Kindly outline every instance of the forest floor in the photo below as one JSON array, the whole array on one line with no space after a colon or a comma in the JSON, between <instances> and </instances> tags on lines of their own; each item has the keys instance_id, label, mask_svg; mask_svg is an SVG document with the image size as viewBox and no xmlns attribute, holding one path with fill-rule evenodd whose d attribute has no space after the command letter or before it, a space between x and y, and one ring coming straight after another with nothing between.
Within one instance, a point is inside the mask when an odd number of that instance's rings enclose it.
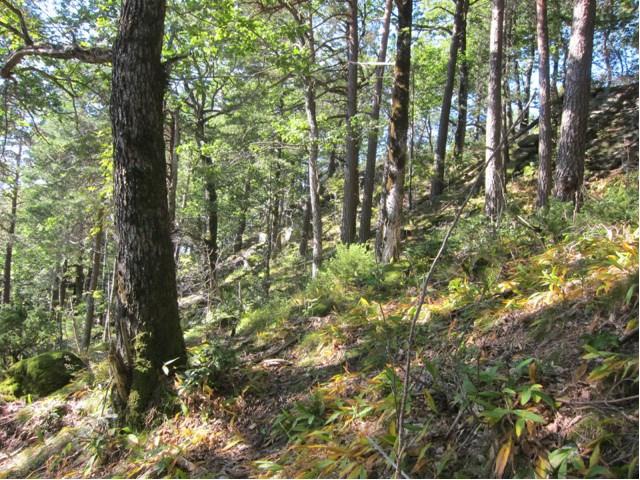
<instances>
[{"instance_id":1,"label":"forest floor","mask_svg":"<svg viewBox=\"0 0 640 480\"><path fill-rule=\"evenodd\" d=\"M92 351L91 372L56 394L41 400L0 403L0 477L194 477L207 478L280 477L391 477L397 436L395 416L407 354L412 363L404 472L409 477L638 477L638 175L619 169L589 180L585 204L579 213L555 202L542 216L531 211L536 179L526 172L510 183L510 207L497 229L488 228L482 215L482 198L473 198L435 275L411 351L405 344L419 285L457 208L458 196L445 197L437 210L418 200L411 217L402 260L392 267L379 268L365 249L338 249L317 281L300 285L301 270L292 245L286 246L274 264L271 297L246 310L233 338L212 319L201 317L186 329L192 367L172 384L173 395L160 402L168 407L151 413L147 428L137 431L115 427L107 404L109 377L103 350Z\"/></svg>"}]
</instances>

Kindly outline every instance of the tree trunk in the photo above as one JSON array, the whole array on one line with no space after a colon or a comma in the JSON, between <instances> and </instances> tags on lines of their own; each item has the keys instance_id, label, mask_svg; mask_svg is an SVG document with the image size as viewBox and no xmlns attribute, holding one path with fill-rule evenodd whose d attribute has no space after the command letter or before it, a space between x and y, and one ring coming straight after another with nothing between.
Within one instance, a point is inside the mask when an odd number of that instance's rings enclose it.
<instances>
[{"instance_id":1,"label":"tree trunk","mask_svg":"<svg viewBox=\"0 0 640 480\"><path fill-rule=\"evenodd\" d=\"M459 49L461 60L460 58L458 101L458 112L457 123L455 132L454 147L454 158L461 159L464 149L466 132L468 101L469 64L466 55L466 37L467 17L469 5L469 0L463 0L463 10L460 35L460 42Z\"/></svg>"},{"instance_id":2,"label":"tree trunk","mask_svg":"<svg viewBox=\"0 0 640 480\"><path fill-rule=\"evenodd\" d=\"M90 345L94 317L95 303L94 292L97 291L102 260L104 236L103 223L104 225L104 211L100 209L98 216L97 230L94 235L94 243L92 255L92 265L89 288L87 293L86 308L84 331L82 349L86 352Z\"/></svg>"},{"instance_id":3,"label":"tree trunk","mask_svg":"<svg viewBox=\"0 0 640 480\"><path fill-rule=\"evenodd\" d=\"M411 65L411 52L412 0L396 0L398 11L398 27L394 82L386 159L383 178L382 193L379 226L376 245L376 252L378 259L384 263L389 263L399 258L400 249L405 168L407 159L407 137L409 118L410 79Z\"/></svg>"},{"instance_id":4,"label":"tree trunk","mask_svg":"<svg viewBox=\"0 0 640 480\"><path fill-rule=\"evenodd\" d=\"M207 265L207 283L210 294L215 291L216 273L218 257L218 214L217 189L212 158L204 153L203 147L206 141L205 130L205 120L200 108L196 113L196 127L195 136L199 151L200 162L204 172L205 231L203 237L203 241Z\"/></svg>"},{"instance_id":5,"label":"tree trunk","mask_svg":"<svg viewBox=\"0 0 640 480\"><path fill-rule=\"evenodd\" d=\"M83 253L81 252L78 258L78 262L75 266L75 274L74 289L75 303L80 304L84 292L85 276L84 271L84 267L82 263L83 259Z\"/></svg>"},{"instance_id":6,"label":"tree trunk","mask_svg":"<svg viewBox=\"0 0 640 480\"><path fill-rule=\"evenodd\" d=\"M349 0L348 44L347 93L346 128L347 126L344 173L343 204L341 239L344 244L348 245L356 241L356 217L359 194L358 160L359 154L359 142L354 123L357 112L358 54L359 47L358 32L358 0Z\"/></svg>"},{"instance_id":7,"label":"tree trunk","mask_svg":"<svg viewBox=\"0 0 640 480\"><path fill-rule=\"evenodd\" d=\"M242 250L243 246L243 237L246 229L247 219L247 214L249 199L251 192L251 178L249 174L247 174L244 187L244 196L242 200L242 205L239 219L234 241L233 252L237 254Z\"/></svg>"},{"instance_id":8,"label":"tree trunk","mask_svg":"<svg viewBox=\"0 0 640 480\"><path fill-rule=\"evenodd\" d=\"M180 143L180 135L179 112L176 110L169 114L169 158L168 191L168 207L170 227L173 231L175 228L176 204L177 194L178 168L179 158L178 159L177 149Z\"/></svg>"},{"instance_id":9,"label":"tree trunk","mask_svg":"<svg viewBox=\"0 0 640 480\"><path fill-rule=\"evenodd\" d=\"M380 116L380 106L381 104L386 56L390 26L390 22L393 5L393 0L386 0L382 27L381 42L377 60L378 62L375 71L376 80L372 105L371 118L372 127L369 132L368 137L367 152L364 181L363 190L363 198L359 230L359 240L363 243L369 239L371 234L371 223L377 151L379 128L378 124Z\"/></svg>"},{"instance_id":10,"label":"tree trunk","mask_svg":"<svg viewBox=\"0 0 640 480\"><path fill-rule=\"evenodd\" d=\"M301 257L304 258L306 257L308 245L308 241L311 229L311 209L310 200L309 198L305 201L303 218L301 232L301 237L299 247L299 252Z\"/></svg>"},{"instance_id":11,"label":"tree trunk","mask_svg":"<svg viewBox=\"0 0 640 480\"><path fill-rule=\"evenodd\" d=\"M504 9L504 0L492 0L492 11L490 31L490 66L487 99L487 109L485 153L487 163L485 173L485 213L494 223L498 218L505 204L502 171L503 170L500 147L502 123L501 118L501 92L502 54L502 32Z\"/></svg>"},{"instance_id":12,"label":"tree trunk","mask_svg":"<svg viewBox=\"0 0 640 480\"><path fill-rule=\"evenodd\" d=\"M186 351L178 314L175 271L169 229L163 131L163 97L167 79L161 60L166 0L123 0L113 55L111 113L115 155L114 172L115 225L118 239L116 337L116 344L111 356L111 365L116 381L116 405L130 423L139 424L161 382L162 365L177 358L172 365L185 365Z\"/></svg>"},{"instance_id":13,"label":"tree trunk","mask_svg":"<svg viewBox=\"0 0 640 480\"><path fill-rule=\"evenodd\" d=\"M464 19L464 6L465 0L456 0L456 8L454 16L454 26L450 44L446 78L442 100L435 153L435 171L431 183L431 200L434 201L441 195L444 189L444 181L445 161L450 115L453 93L455 78L457 58L460 43L461 35L464 29L463 25Z\"/></svg>"},{"instance_id":14,"label":"tree trunk","mask_svg":"<svg viewBox=\"0 0 640 480\"><path fill-rule=\"evenodd\" d=\"M536 204L537 208L543 208L547 205L551 184L551 154L552 150L551 107L550 109L551 95L549 72L549 53L547 19L547 9L546 0L536 0L537 42L539 57L539 106L539 138L538 151L539 165L537 195Z\"/></svg>"},{"instance_id":15,"label":"tree trunk","mask_svg":"<svg viewBox=\"0 0 640 480\"><path fill-rule=\"evenodd\" d=\"M5 253L3 277L3 283L2 304L9 304L11 299L11 280L12 262L13 248L15 240L15 234L17 218L17 209L19 190L22 149L22 142L19 143L15 166L15 176L10 195L11 201L11 206L8 230L7 231L7 243Z\"/></svg>"},{"instance_id":16,"label":"tree trunk","mask_svg":"<svg viewBox=\"0 0 640 480\"><path fill-rule=\"evenodd\" d=\"M573 201L578 206L581 201L581 191L584 173L584 162L590 94L590 81L596 4L596 0L575 0L571 38L570 42L565 83L565 91L558 148L558 156L555 175L555 196L562 201Z\"/></svg>"}]
</instances>

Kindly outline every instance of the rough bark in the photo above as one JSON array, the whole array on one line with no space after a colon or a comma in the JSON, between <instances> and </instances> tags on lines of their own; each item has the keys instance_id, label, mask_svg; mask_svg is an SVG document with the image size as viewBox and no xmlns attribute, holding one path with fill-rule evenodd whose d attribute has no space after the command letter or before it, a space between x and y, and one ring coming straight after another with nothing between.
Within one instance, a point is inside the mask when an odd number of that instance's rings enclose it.
<instances>
[{"instance_id":1,"label":"rough bark","mask_svg":"<svg viewBox=\"0 0 640 480\"><path fill-rule=\"evenodd\" d=\"M581 191L584 174L584 163L589 105L593 40L596 6L596 0L576 0L574 5L572 31L568 55L565 83L565 91L558 148L558 155L555 176L555 184L554 195L562 201L572 201L578 205L581 201Z\"/></svg>"},{"instance_id":2,"label":"rough bark","mask_svg":"<svg viewBox=\"0 0 640 480\"><path fill-rule=\"evenodd\" d=\"M458 102L458 114L454 142L454 158L461 159L464 150L466 133L468 102L469 63L466 57L466 39L467 17L469 6L469 0L464 0L463 5L463 15L461 24L459 54L460 58L459 79Z\"/></svg>"},{"instance_id":3,"label":"rough bark","mask_svg":"<svg viewBox=\"0 0 640 480\"><path fill-rule=\"evenodd\" d=\"M490 64L487 100L485 155L487 163L485 173L485 213L492 221L496 221L505 205L502 177L502 158L499 150L500 146L502 124L501 119L501 84L502 62L502 32L504 9L504 0L492 0L492 10L490 32Z\"/></svg>"},{"instance_id":4,"label":"rough bark","mask_svg":"<svg viewBox=\"0 0 640 480\"><path fill-rule=\"evenodd\" d=\"M343 199L343 206L341 236L342 242L348 245L356 241L356 217L359 194L358 159L359 155L359 142L354 123L357 112L358 66L359 43L358 36L358 0L349 0L348 43L347 91L346 130Z\"/></svg>"},{"instance_id":5,"label":"rough bark","mask_svg":"<svg viewBox=\"0 0 640 480\"><path fill-rule=\"evenodd\" d=\"M407 158L407 137L409 118L410 81L411 61L411 31L413 2L409 0L396 0L398 11L398 29L391 112L387 150L383 179L379 227L376 241L376 252L378 259L384 263L390 263L399 258L400 249L405 169Z\"/></svg>"},{"instance_id":6,"label":"rough bark","mask_svg":"<svg viewBox=\"0 0 640 480\"><path fill-rule=\"evenodd\" d=\"M551 118L551 95L549 65L549 52L547 18L547 7L546 0L536 0L536 12L537 44L539 59L538 75L539 79L539 134L538 153L539 163L536 207L543 208L547 205L551 184L552 171L551 166L552 139Z\"/></svg>"},{"instance_id":7,"label":"rough bark","mask_svg":"<svg viewBox=\"0 0 640 480\"><path fill-rule=\"evenodd\" d=\"M377 60L378 62L375 72L376 79L372 104L371 117L372 127L368 134L367 152L363 190L363 197L359 230L359 241L363 243L369 239L371 234L371 224L376 161L379 131L378 123L380 116L380 108L382 95L385 65L391 16L393 5L393 0L386 0L382 26L381 42Z\"/></svg>"},{"instance_id":8,"label":"rough bark","mask_svg":"<svg viewBox=\"0 0 640 480\"><path fill-rule=\"evenodd\" d=\"M161 60L166 0L123 0L113 58L111 113L115 157L114 174L115 225L118 237L117 274L116 344L111 356L111 365L116 381L116 404L129 422L139 423L161 381L161 368L165 362L176 359L173 365L183 365L186 361L186 352L178 315L175 269L170 238L167 199L165 151L163 137L163 101L166 79Z\"/></svg>"},{"instance_id":9,"label":"rough bark","mask_svg":"<svg viewBox=\"0 0 640 480\"><path fill-rule=\"evenodd\" d=\"M95 302L94 293L98 288L98 284L102 262L104 237L104 232L103 228L104 220L104 213L101 208L98 214L98 220L94 237L94 243L92 255L92 266L89 287L87 292L86 307L84 331L82 345L82 349L86 351L90 345L92 329L94 321Z\"/></svg>"},{"instance_id":10,"label":"rough bark","mask_svg":"<svg viewBox=\"0 0 640 480\"><path fill-rule=\"evenodd\" d=\"M11 299L11 278L12 266L13 248L15 240L15 234L17 219L17 209L19 192L21 160L22 154L22 144L20 141L18 149L15 166L15 172L14 181L11 190L10 196L11 202L9 222L7 233L7 243L5 251L4 267L3 272L3 281L2 304L9 304Z\"/></svg>"},{"instance_id":11,"label":"rough bark","mask_svg":"<svg viewBox=\"0 0 640 480\"><path fill-rule=\"evenodd\" d=\"M435 153L435 171L431 183L431 198L433 202L441 195L444 189L444 179L446 150L449 127L449 120L452 102L455 78L457 58L462 33L464 29L463 25L464 19L464 6L465 0L456 0L456 8L454 16L454 25L450 44L446 78L442 100Z\"/></svg>"}]
</instances>

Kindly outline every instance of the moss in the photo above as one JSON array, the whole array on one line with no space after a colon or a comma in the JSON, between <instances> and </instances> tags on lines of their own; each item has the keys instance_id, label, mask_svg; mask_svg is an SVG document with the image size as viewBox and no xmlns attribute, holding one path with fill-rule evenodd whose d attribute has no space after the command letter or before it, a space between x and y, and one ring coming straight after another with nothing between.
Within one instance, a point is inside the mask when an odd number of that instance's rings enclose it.
<instances>
[{"instance_id":1,"label":"moss","mask_svg":"<svg viewBox=\"0 0 640 480\"><path fill-rule=\"evenodd\" d=\"M6 373L6 378L0 385L0 392L18 397L30 394L40 396L46 396L66 385L72 380L75 372L85 368L85 364L73 353L66 351L47 352L37 356L22 360L13 365Z\"/></svg>"},{"instance_id":2,"label":"moss","mask_svg":"<svg viewBox=\"0 0 640 480\"><path fill-rule=\"evenodd\" d=\"M149 405L156 389L159 384L157 369L153 367L157 356L154 347L157 348L153 343L152 336L149 332L139 333L134 342L134 346L136 353L136 358L133 372L131 388L127 404L127 420L130 425L134 426L138 426L142 424L143 416Z\"/></svg>"}]
</instances>

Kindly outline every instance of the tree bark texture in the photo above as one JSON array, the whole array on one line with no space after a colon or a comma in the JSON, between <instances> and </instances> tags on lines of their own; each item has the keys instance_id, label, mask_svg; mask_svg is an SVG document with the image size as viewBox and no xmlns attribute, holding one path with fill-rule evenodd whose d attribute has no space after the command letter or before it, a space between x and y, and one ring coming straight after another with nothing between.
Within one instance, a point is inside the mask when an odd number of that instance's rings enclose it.
<instances>
[{"instance_id":1,"label":"tree bark texture","mask_svg":"<svg viewBox=\"0 0 640 480\"><path fill-rule=\"evenodd\" d=\"M584 162L589 108L592 54L596 4L596 0L576 0L574 6L571 38L569 48L565 81L565 90L558 148L558 155L555 176L555 197L563 201L573 201L578 205L581 201L581 191L584 174Z\"/></svg>"},{"instance_id":2,"label":"tree bark texture","mask_svg":"<svg viewBox=\"0 0 640 480\"><path fill-rule=\"evenodd\" d=\"M463 25L464 21L464 6L465 0L456 0L456 8L454 16L454 25L450 44L446 78L442 100L435 153L435 171L431 183L431 197L432 201L436 200L442 193L444 189L444 179L446 150L449 127L449 120L452 102L455 79L457 57L461 39L464 29Z\"/></svg>"},{"instance_id":3,"label":"tree bark texture","mask_svg":"<svg viewBox=\"0 0 640 480\"><path fill-rule=\"evenodd\" d=\"M342 242L348 245L356 241L356 218L359 193L358 161L359 157L359 142L354 123L357 112L358 66L359 47L358 32L358 0L349 0L348 43L347 92L346 127L346 136L344 174L343 205L341 236Z\"/></svg>"},{"instance_id":4,"label":"tree bark texture","mask_svg":"<svg viewBox=\"0 0 640 480\"><path fill-rule=\"evenodd\" d=\"M384 263L389 263L398 259L400 251L405 169L407 160L407 138L409 119L410 82L411 62L411 31L413 2L409 0L396 0L398 11L398 27L396 57L394 72L394 82L386 159L383 178L380 218L376 246L376 252L379 259Z\"/></svg>"},{"instance_id":5,"label":"tree bark texture","mask_svg":"<svg viewBox=\"0 0 640 480\"><path fill-rule=\"evenodd\" d=\"M490 32L490 66L487 99L485 157L487 163L485 173L485 213L493 221L497 220L505 204L502 171L503 167L500 147L502 123L501 118L502 111L501 102L502 44L502 32L504 9L504 0L492 0L492 10Z\"/></svg>"},{"instance_id":6,"label":"tree bark texture","mask_svg":"<svg viewBox=\"0 0 640 480\"><path fill-rule=\"evenodd\" d=\"M469 0L463 0L463 13L461 25L459 52L460 59L459 76L458 103L458 114L454 142L454 157L461 158L464 150L466 131L468 103L469 63L466 57L466 42L467 17L469 6Z\"/></svg>"},{"instance_id":7,"label":"tree bark texture","mask_svg":"<svg viewBox=\"0 0 640 480\"><path fill-rule=\"evenodd\" d=\"M161 368L165 362L177 359L174 364L183 365L186 361L186 352L178 315L175 269L170 238L167 199L165 149L163 138L163 102L166 80L161 58L166 0L124 0L121 10L117 38L114 46L112 79L111 112L115 159L115 222L118 241L117 283L116 342L111 364L116 380L116 404L129 422L139 423L161 381Z\"/></svg>"},{"instance_id":8,"label":"tree bark texture","mask_svg":"<svg viewBox=\"0 0 640 480\"><path fill-rule=\"evenodd\" d=\"M375 73L376 78L373 97L371 115L371 121L372 127L368 134L367 152L363 190L363 197L359 230L359 241L363 243L369 239L371 234L371 224L376 164L377 151L379 132L379 128L378 124L380 116L380 109L384 79L384 74L391 15L393 6L393 0L386 0L382 26L381 42L377 60L379 65L376 66Z\"/></svg>"},{"instance_id":9,"label":"tree bark texture","mask_svg":"<svg viewBox=\"0 0 640 480\"><path fill-rule=\"evenodd\" d=\"M549 65L549 51L547 17L547 7L546 0L536 0L537 43L539 58L538 76L539 80L539 136L538 151L539 165L536 206L543 209L547 204L551 186L552 175L551 164L552 140L551 113L551 95Z\"/></svg>"}]
</instances>

